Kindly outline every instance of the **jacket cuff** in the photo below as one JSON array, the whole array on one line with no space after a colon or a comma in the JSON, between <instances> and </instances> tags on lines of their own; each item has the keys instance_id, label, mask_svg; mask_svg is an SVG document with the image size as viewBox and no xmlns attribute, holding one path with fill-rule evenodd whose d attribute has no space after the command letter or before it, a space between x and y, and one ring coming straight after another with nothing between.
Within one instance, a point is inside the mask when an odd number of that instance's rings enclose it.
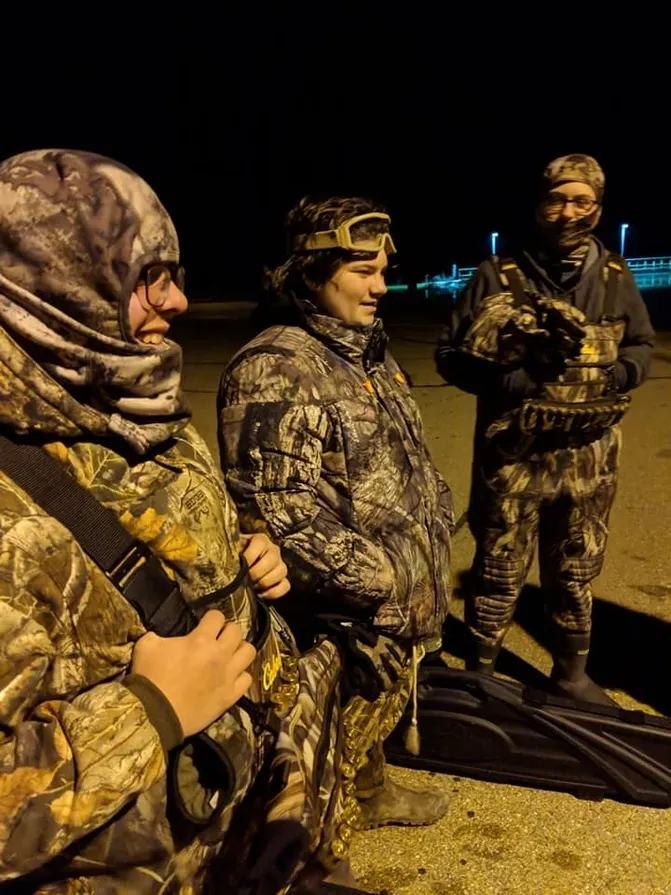
<instances>
[{"instance_id":1,"label":"jacket cuff","mask_svg":"<svg viewBox=\"0 0 671 895\"><path fill-rule=\"evenodd\" d=\"M183 742L184 736L180 722L170 702L161 690L148 679L141 675L131 674L121 682L128 689L142 702L150 722L158 732L165 754Z\"/></svg>"}]
</instances>

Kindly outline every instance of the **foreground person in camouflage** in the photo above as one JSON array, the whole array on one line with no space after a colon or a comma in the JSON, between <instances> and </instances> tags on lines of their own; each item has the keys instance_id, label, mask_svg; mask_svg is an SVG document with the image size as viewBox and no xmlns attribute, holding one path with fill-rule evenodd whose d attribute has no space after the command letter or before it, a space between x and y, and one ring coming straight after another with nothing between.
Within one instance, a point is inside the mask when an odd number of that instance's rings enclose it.
<instances>
[{"instance_id":1,"label":"foreground person in camouflage","mask_svg":"<svg viewBox=\"0 0 671 895\"><path fill-rule=\"evenodd\" d=\"M272 275L272 285L285 304L285 323L267 329L239 352L222 377L218 400L221 456L228 486L246 525L266 531L280 544L292 579L292 593L281 609L305 647L324 624L345 651L351 699L345 717L347 772L358 771L355 790L362 803L364 825L432 823L447 810L438 794L417 793L385 780L382 741L399 720L420 654L439 645L450 589L450 541L453 522L451 494L429 455L418 410L404 376L387 347L388 339L376 311L386 288L384 278L388 253L394 250L388 216L369 200L335 197L322 203L304 200L288 215L289 258Z\"/></svg>"},{"instance_id":2,"label":"foreground person in camouflage","mask_svg":"<svg viewBox=\"0 0 671 895\"><path fill-rule=\"evenodd\" d=\"M542 584L552 622L554 666L551 677L560 694L602 702L610 700L585 674L591 631L592 583L603 567L609 515L615 495L621 444L620 421L630 400L627 393L642 384L648 372L654 335L645 306L625 261L609 252L591 233L600 217L605 178L597 162L589 156L574 155L557 159L546 168L536 216L536 234L527 247L513 250L510 258L492 257L481 264L455 308L452 320L441 337L437 353L438 369L447 381L478 396L469 523L477 545L467 606L473 645L472 668L491 674L538 542Z\"/></svg>"},{"instance_id":3,"label":"foreground person in camouflage","mask_svg":"<svg viewBox=\"0 0 671 895\"><path fill-rule=\"evenodd\" d=\"M147 632L138 613L62 524L48 514L3 471L0 477L0 891L96 893L274 893L302 869L318 878L344 857L348 815L336 779L340 663L335 646L325 641L300 661L286 624L254 596L254 588L267 599L283 596L289 588L280 554L264 535L241 536L236 512L207 448L192 426L180 393L180 347L165 338L172 317L186 309L176 230L150 187L117 162L85 153L43 150L14 157L0 165L0 432L7 446L27 440L45 451L144 545L201 620L186 636L166 637ZM209 612L194 608L196 599L228 590Z\"/></svg>"}]
</instances>

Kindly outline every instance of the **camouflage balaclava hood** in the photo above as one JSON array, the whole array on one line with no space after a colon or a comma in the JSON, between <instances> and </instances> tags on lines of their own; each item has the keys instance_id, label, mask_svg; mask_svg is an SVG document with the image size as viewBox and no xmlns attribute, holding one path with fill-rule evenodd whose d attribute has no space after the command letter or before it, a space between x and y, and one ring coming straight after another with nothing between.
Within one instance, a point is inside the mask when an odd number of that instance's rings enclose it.
<instances>
[{"instance_id":1,"label":"camouflage balaclava hood","mask_svg":"<svg viewBox=\"0 0 671 895\"><path fill-rule=\"evenodd\" d=\"M42 396L56 405L63 389L94 410L96 419L103 419L107 434L121 436L142 454L184 426L189 419L180 394L181 352L178 345L167 340L160 346L144 345L130 337L128 304L141 270L149 263L179 261L179 245L173 223L151 188L136 174L113 160L91 153L63 150L42 150L20 154L0 164L0 325L27 356L22 379L30 381L30 364L36 364L54 380L52 395ZM37 421L23 420L25 429Z\"/></svg>"},{"instance_id":2,"label":"camouflage balaclava hood","mask_svg":"<svg viewBox=\"0 0 671 895\"><path fill-rule=\"evenodd\" d=\"M539 212L537 222L545 246L554 253L582 262L589 247L590 235L600 218L605 182L604 174L596 159L582 154L572 154L554 159L545 169L542 180L540 201L546 198L550 191L565 183L584 183L593 189L598 204L589 215L568 221L548 221Z\"/></svg>"},{"instance_id":3,"label":"camouflage balaclava hood","mask_svg":"<svg viewBox=\"0 0 671 895\"><path fill-rule=\"evenodd\" d=\"M601 203L603 198L605 182L604 174L598 162L590 156L579 154L573 154L555 159L546 168L543 175L544 195L555 187L565 183L574 182L583 183L590 186L594 190L597 202Z\"/></svg>"}]
</instances>

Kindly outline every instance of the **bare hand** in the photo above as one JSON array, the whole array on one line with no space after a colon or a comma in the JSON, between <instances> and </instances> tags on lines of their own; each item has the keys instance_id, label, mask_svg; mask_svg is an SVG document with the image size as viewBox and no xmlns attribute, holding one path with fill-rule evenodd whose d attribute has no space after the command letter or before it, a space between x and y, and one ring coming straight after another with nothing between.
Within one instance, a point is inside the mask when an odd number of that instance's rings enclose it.
<instances>
[{"instance_id":1,"label":"bare hand","mask_svg":"<svg viewBox=\"0 0 671 895\"><path fill-rule=\"evenodd\" d=\"M277 599L285 595L290 589L287 566L282 560L280 548L272 542L268 536L262 533L257 533L252 535L242 535L244 549L242 554L248 565L251 579L258 594L265 599Z\"/></svg>"},{"instance_id":2,"label":"bare hand","mask_svg":"<svg viewBox=\"0 0 671 895\"><path fill-rule=\"evenodd\" d=\"M255 647L243 640L241 630L236 624L226 622L224 615L218 610L207 611L196 628L187 636L164 638L149 632L139 639L134 648L131 667L132 672L144 676L160 689L171 704L180 722L185 737L202 731L232 706L247 692L252 682L252 676L246 671L256 656Z\"/></svg>"}]
</instances>

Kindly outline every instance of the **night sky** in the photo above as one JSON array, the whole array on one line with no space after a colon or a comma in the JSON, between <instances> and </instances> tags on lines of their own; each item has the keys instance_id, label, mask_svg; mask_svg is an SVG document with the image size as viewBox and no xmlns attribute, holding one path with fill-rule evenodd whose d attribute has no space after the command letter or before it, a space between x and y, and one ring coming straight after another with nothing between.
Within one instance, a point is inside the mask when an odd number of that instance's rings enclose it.
<instances>
[{"instance_id":1,"label":"night sky","mask_svg":"<svg viewBox=\"0 0 671 895\"><path fill-rule=\"evenodd\" d=\"M619 223L630 223L627 255L671 254L667 211L671 208L668 77L664 42L657 48L648 27L635 34L631 22L606 23L614 36L605 37L603 22L571 21L572 7L554 7L554 23L485 19L484 5L463 20L464 7L440 6L430 15L426 4L404 5L404 18L387 17L388 4L347 5L310 4L267 5L231 4L235 12L204 14L197 5L192 19L167 18L148 26L129 20L120 31L98 26L88 39L75 39L63 13L32 25L14 24L15 41L5 12L1 79L4 92L0 156L45 146L84 148L115 157L146 177L177 222L192 295L236 298L256 294L263 265L274 262L282 248L281 220L288 207L305 193L356 192L381 199L390 209L402 276L412 277L477 263L488 251L490 230L511 231L529 219L534 178L553 156L584 151L597 157L606 171L606 200L599 236L617 250Z\"/></svg>"}]
</instances>

